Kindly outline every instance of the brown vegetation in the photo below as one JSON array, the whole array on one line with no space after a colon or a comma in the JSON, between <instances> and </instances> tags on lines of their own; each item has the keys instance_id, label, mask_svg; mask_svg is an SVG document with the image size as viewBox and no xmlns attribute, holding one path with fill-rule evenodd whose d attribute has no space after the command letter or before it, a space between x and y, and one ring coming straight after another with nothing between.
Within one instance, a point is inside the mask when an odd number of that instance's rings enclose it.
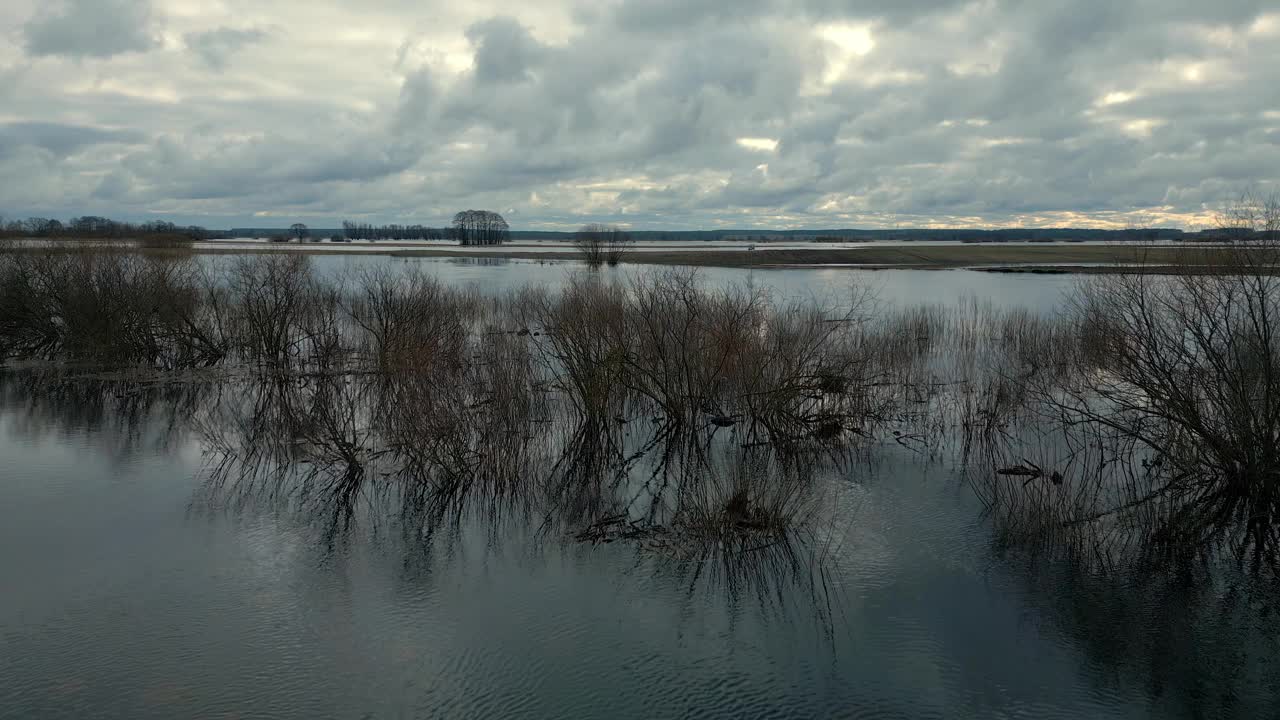
<instances>
[{"instance_id":1,"label":"brown vegetation","mask_svg":"<svg viewBox=\"0 0 1280 720\"><path fill-rule=\"evenodd\" d=\"M1231 225L1249 227L1251 240L1216 252L1187 250L1182 260L1197 270L1162 278L1139 272L1099 276L1082 282L1060 322L1070 334L1059 347L1059 361L1068 371L1047 374L1043 366L1033 367L1025 382L1038 420L1031 428L1004 440L995 452L996 463L1013 466L1015 458L1041 457L1023 465L1045 469L1024 480L1008 472L982 485L985 496L1015 532L1109 565L1137 558L1154 565L1226 555L1256 570L1274 569L1280 557L1280 458L1275 445L1280 433L1280 284L1275 232L1280 231L1280 208L1273 202L1244 202L1232 208Z\"/></svg>"}]
</instances>

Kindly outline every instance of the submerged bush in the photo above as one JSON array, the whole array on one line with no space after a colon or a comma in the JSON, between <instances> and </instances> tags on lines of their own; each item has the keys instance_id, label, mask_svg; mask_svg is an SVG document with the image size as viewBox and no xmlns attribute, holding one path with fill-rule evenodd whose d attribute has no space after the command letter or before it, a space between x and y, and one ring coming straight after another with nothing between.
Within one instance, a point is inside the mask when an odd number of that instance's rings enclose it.
<instances>
[{"instance_id":1,"label":"submerged bush","mask_svg":"<svg viewBox=\"0 0 1280 720\"><path fill-rule=\"evenodd\" d=\"M1164 279L1142 274L1111 276L1083 285L1072 310L1083 323L1104 328L1095 357L1104 361L1050 401L1066 421L1110 431L1127 444L1125 460L1159 468L1123 494L1116 506L1098 508L1096 512L1122 514L1149 533L1149 545L1171 551L1224 548L1237 557L1258 564L1275 561L1280 545L1280 346L1280 281L1271 255L1255 248L1236 251L1230 272L1185 274Z\"/></svg>"},{"instance_id":2,"label":"submerged bush","mask_svg":"<svg viewBox=\"0 0 1280 720\"><path fill-rule=\"evenodd\" d=\"M676 271L653 275L630 283L607 283L597 278L578 279L559 295L548 298L541 307L540 319L549 336L541 342L554 366L558 386L588 422L624 413L624 406L661 417L666 426L683 430L706 427L735 428L752 440L788 444L837 439L846 431L880 415L885 400L876 394L879 368L853 309L831 314L815 303L779 304L762 290L746 287L709 290L700 286L694 273Z\"/></svg>"},{"instance_id":3,"label":"submerged bush","mask_svg":"<svg viewBox=\"0 0 1280 720\"><path fill-rule=\"evenodd\" d=\"M12 357L61 358L119 363L141 363L164 368L217 364L226 354L226 339L207 280L192 261L121 253L80 251L63 253L0 253L0 354Z\"/></svg>"},{"instance_id":4,"label":"submerged bush","mask_svg":"<svg viewBox=\"0 0 1280 720\"><path fill-rule=\"evenodd\" d=\"M468 318L472 301L415 269L402 273L383 268L362 272L354 278L353 289L345 310L361 331L360 349L382 370L415 369L427 372L462 363L462 352L470 329Z\"/></svg>"},{"instance_id":5,"label":"submerged bush","mask_svg":"<svg viewBox=\"0 0 1280 720\"><path fill-rule=\"evenodd\" d=\"M235 258L226 273L231 317L233 322L238 351L246 358L275 367L288 367L301 361L302 341L306 338L304 323L308 315L320 309L309 258L302 254L256 255Z\"/></svg>"},{"instance_id":6,"label":"submerged bush","mask_svg":"<svg viewBox=\"0 0 1280 720\"><path fill-rule=\"evenodd\" d=\"M1256 571L1280 568L1280 284L1280 250L1264 228L1251 241L1214 253L1187 249L1180 272L1155 276L1138 267L1132 272L1096 276L1082 281L1061 316L1060 366L1048 373L1043 364L1021 382L1040 412L1035 424L997 440L992 463L1006 472L979 483L981 493L1014 532L1107 565L1138 560L1156 567L1225 555ZM1280 227L1280 214L1272 203L1250 216Z\"/></svg>"}]
</instances>

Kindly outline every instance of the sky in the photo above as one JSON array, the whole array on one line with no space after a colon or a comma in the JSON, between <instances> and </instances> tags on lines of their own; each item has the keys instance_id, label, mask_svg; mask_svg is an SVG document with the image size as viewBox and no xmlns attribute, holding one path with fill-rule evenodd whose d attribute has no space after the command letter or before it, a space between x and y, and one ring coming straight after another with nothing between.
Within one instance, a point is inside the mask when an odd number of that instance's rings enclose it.
<instances>
[{"instance_id":1,"label":"sky","mask_svg":"<svg viewBox=\"0 0 1280 720\"><path fill-rule=\"evenodd\" d=\"M1232 196L1280 191L1280 7L1248 0L528 0L524 2L408 0L5 0L0 5L0 214L12 217L92 214L131 219L163 219L209 226L334 226L343 220L444 225L456 210L476 208L501 211L516 229L570 229L586 222L613 222L637 229L1086 226L1091 227L1200 227Z\"/></svg>"}]
</instances>

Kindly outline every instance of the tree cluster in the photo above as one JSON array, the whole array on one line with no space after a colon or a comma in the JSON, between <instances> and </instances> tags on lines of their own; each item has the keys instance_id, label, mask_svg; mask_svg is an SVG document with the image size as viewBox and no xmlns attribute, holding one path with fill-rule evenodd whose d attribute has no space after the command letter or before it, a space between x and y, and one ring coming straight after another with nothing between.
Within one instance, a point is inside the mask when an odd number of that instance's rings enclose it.
<instances>
[{"instance_id":1,"label":"tree cluster","mask_svg":"<svg viewBox=\"0 0 1280 720\"><path fill-rule=\"evenodd\" d=\"M452 225L452 236L463 246L479 246L498 245L507 241L510 236L509 225L501 215L495 212L480 210L467 210L456 213Z\"/></svg>"}]
</instances>

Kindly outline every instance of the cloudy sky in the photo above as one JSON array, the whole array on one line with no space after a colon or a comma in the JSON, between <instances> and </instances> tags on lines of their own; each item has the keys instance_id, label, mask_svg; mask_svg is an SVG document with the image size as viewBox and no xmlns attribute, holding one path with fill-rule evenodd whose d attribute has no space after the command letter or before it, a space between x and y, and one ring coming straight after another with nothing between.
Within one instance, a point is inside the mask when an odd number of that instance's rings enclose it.
<instances>
[{"instance_id":1,"label":"cloudy sky","mask_svg":"<svg viewBox=\"0 0 1280 720\"><path fill-rule=\"evenodd\" d=\"M459 208L495 208L519 228L569 228L586 221L618 221L636 228L1080 225L1197 225L1234 193L1280 189L1280 12L1273 3L1229 0L531 0L523 2L420 0L5 0L0 5L0 213L12 216L98 214L225 226L331 225L343 219L440 224Z\"/></svg>"}]
</instances>

